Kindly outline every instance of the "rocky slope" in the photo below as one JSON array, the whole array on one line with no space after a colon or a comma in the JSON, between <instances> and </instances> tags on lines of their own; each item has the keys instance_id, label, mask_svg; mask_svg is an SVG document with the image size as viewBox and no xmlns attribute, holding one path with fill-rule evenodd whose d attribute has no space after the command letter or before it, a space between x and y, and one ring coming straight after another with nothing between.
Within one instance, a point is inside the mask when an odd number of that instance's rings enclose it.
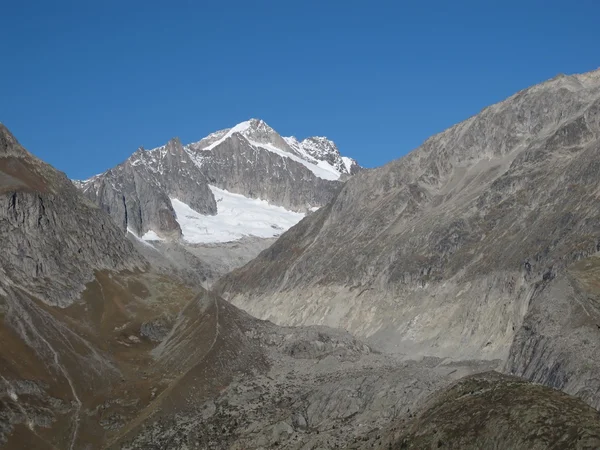
<instances>
[{"instance_id":1,"label":"rocky slope","mask_svg":"<svg viewBox=\"0 0 600 450\"><path fill-rule=\"evenodd\" d=\"M389 430L383 433L390 435L374 448L393 449L419 449L434 448L457 449L487 449L542 450L551 448L562 449L591 449L600 447L600 425L598 412L582 402L557 391L514 377L508 377L491 372L468 377L431 396L413 419L395 425L396 430Z\"/></svg>"},{"instance_id":2,"label":"rocky slope","mask_svg":"<svg viewBox=\"0 0 600 450\"><path fill-rule=\"evenodd\" d=\"M569 266L599 251L600 221L597 202L600 168L600 71L580 75L559 77L525 90L430 139L410 154L383 167L354 175L328 205L300 222L251 263L218 281L216 291L253 315L287 325L323 324L346 329L385 349L409 355L421 354L460 359L498 359L509 362L506 369L585 397L591 405L599 405L598 391L589 386L588 375L598 373L600 358L575 346L578 338L567 338L562 313L572 311L586 320L569 317L570 327L591 346L600 320L595 303L573 287L564 287ZM543 314L551 308L551 318Z\"/></svg>"}]
</instances>

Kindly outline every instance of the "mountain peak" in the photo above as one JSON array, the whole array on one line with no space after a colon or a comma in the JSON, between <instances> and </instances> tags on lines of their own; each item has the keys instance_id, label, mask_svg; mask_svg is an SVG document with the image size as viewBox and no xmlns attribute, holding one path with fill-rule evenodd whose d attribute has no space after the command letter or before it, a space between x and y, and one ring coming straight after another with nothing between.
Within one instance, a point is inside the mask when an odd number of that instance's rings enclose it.
<instances>
[{"instance_id":1,"label":"mountain peak","mask_svg":"<svg viewBox=\"0 0 600 450\"><path fill-rule=\"evenodd\" d=\"M17 140L4 124L0 122L0 156L17 156L22 157L27 155L27 151L22 148Z\"/></svg>"},{"instance_id":2,"label":"mountain peak","mask_svg":"<svg viewBox=\"0 0 600 450\"><path fill-rule=\"evenodd\" d=\"M229 129L223 130L228 132L226 134L230 135L235 133L248 134L255 132L263 132L269 133L274 131L268 124L261 119L251 118L251 119L241 122Z\"/></svg>"}]
</instances>

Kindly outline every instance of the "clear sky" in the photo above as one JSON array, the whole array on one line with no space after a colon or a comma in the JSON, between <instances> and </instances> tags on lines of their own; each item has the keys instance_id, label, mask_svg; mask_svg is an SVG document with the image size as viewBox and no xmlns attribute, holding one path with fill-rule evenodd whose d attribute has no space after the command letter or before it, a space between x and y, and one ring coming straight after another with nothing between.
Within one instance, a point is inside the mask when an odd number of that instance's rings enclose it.
<instances>
[{"instance_id":1,"label":"clear sky","mask_svg":"<svg viewBox=\"0 0 600 450\"><path fill-rule=\"evenodd\" d=\"M0 10L0 87L0 121L6 124L26 148L74 178L84 178L103 171L126 159L137 147L154 148L176 135L185 143L195 141L210 133L253 117L262 118L283 135L326 135L336 142L343 153L372 168L404 155L425 139L524 88L563 73L580 73L600 67L600 2L595 0L413 1L274 1L3 0Z\"/></svg>"}]
</instances>

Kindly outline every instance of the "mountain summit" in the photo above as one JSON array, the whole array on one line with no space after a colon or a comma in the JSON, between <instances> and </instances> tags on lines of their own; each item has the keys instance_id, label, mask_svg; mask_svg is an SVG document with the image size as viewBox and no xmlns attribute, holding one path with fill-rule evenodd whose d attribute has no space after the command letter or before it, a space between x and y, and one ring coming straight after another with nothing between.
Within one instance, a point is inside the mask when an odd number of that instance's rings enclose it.
<instances>
[{"instance_id":1,"label":"mountain summit","mask_svg":"<svg viewBox=\"0 0 600 450\"><path fill-rule=\"evenodd\" d=\"M245 235L262 237L277 235L297 222L305 213L325 205L342 186L344 180L361 169L352 158L342 157L334 143L324 138L309 138L301 142L291 138L284 138L262 120L252 119L229 128L212 133L199 141L183 146L178 139L171 140L164 146L147 151L140 148L122 164L88 180L75 182L85 195L108 212L122 229L149 240L181 238L198 242L213 242L239 239ZM236 229L227 218L216 222L209 217L227 214L228 208L236 208L236 214L250 214L256 219L257 207L259 219L265 221L265 226L258 231L245 229L242 221ZM232 201L236 204L218 202L216 195ZM224 234L218 231L226 227L229 231Z\"/></svg>"},{"instance_id":2,"label":"mountain summit","mask_svg":"<svg viewBox=\"0 0 600 450\"><path fill-rule=\"evenodd\" d=\"M249 144L257 148L261 148L291 159L303 165L314 173L317 177L329 180L337 180L344 175L351 175L358 172L360 168L354 159L342 157L335 143L324 137L310 137L300 142L294 137L282 137L276 131L263 121L259 119L251 119L240 123L231 128L218 131L213 133L199 141L188 146L191 151L213 150L218 146L226 142L237 134Z\"/></svg>"}]
</instances>

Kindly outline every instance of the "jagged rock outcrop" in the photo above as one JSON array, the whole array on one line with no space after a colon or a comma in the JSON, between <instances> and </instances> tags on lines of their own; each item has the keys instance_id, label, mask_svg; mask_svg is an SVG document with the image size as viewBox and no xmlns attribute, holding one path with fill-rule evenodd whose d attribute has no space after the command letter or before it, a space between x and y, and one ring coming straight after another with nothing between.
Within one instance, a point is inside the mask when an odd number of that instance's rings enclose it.
<instances>
[{"instance_id":1,"label":"jagged rock outcrop","mask_svg":"<svg viewBox=\"0 0 600 450\"><path fill-rule=\"evenodd\" d=\"M216 202L205 177L184 149L178 139L173 139L164 146L147 152L141 147L125 162L105 173L85 181L76 183L85 195L109 213L124 232L128 229L140 236L152 230L162 237L180 237L181 229L172 206L171 198L176 198L184 202L202 214L214 215L217 211Z\"/></svg>"},{"instance_id":2,"label":"jagged rock outcrop","mask_svg":"<svg viewBox=\"0 0 600 450\"><path fill-rule=\"evenodd\" d=\"M422 354L461 358L483 358L507 360L514 337L520 331L531 305L541 302L539 284L554 285L570 264L597 252L600 239L600 213L596 204L600 170L600 70L588 74L557 78L525 90L432 138L410 154L379 169L360 173L349 180L332 202L296 225L251 263L218 281L216 291L255 316L288 325L323 324L347 329L387 349L407 354ZM588 364L599 367L600 359L583 360L575 351L573 366ZM584 385L584 375L570 370L562 375ZM517 374L526 374L530 356L518 366ZM559 340L548 342L560 361ZM586 401L597 405L598 394L586 396ZM538 380L551 384L551 374ZM510 353L517 354L521 351L514 346Z\"/></svg>"},{"instance_id":3,"label":"jagged rock outcrop","mask_svg":"<svg viewBox=\"0 0 600 450\"><path fill-rule=\"evenodd\" d=\"M284 138L287 144L300 155L308 156L309 158L313 158L318 161L325 161L342 174L353 175L357 173L362 169L354 159L341 156L339 150L334 142L325 137L315 136L299 141L294 137Z\"/></svg>"},{"instance_id":4,"label":"jagged rock outcrop","mask_svg":"<svg viewBox=\"0 0 600 450\"><path fill-rule=\"evenodd\" d=\"M597 345L600 334L600 292L598 288L600 277L600 257L591 256L573 264L554 279L536 284L536 292L533 296L522 326L518 331L513 342L504 370L509 373L525 377L539 383L543 383L581 398L596 409L600 409L600 364L598 364Z\"/></svg>"}]
</instances>

